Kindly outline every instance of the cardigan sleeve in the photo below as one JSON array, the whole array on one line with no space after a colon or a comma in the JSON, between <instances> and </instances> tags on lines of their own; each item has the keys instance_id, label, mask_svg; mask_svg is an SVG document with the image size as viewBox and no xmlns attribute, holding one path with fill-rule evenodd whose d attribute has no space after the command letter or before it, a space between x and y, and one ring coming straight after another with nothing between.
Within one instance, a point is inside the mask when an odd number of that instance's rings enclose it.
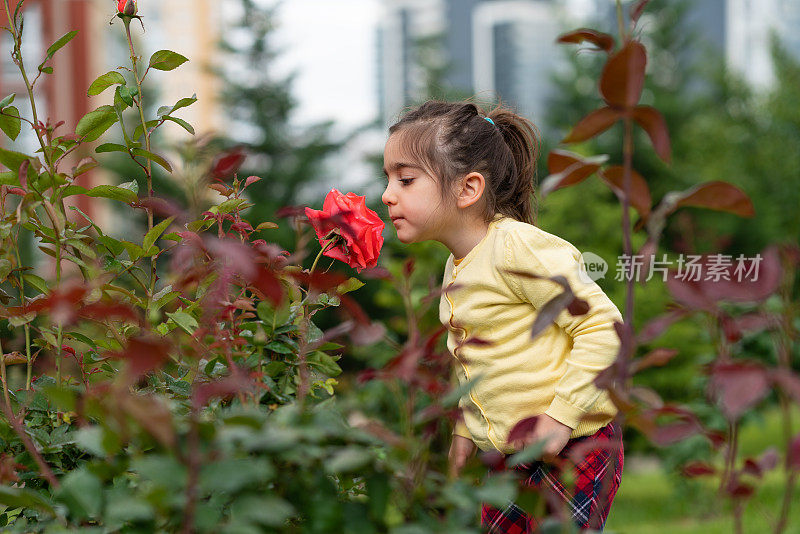
<instances>
[{"instance_id":1,"label":"cardigan sleeve","mask_svg":"<svg viewBox=\"0 0 800 534\"><path fill-rule=\"evenodd\" d=\"M522 300L531 303L536 310L564 291L562 286L551 280L525 277L513 274L507 271L521 271L548 277L561 275L566 278L574 294L588 303L590 309L586 314L574 316L565 309L556 316L555 323L571 337L573 342L571 350L565 358L565 372L555 386L555 396L545 413L573 429L577 427L583 416L590 411L602 392L593 383L595 377L615 361L620 347L619 338L614 328L614 322L622 322L622 316L615 305L596 283L578 276L582 260L578 250L566 241L532 232L525 235L510 233L506 236L504 268L501 273L514 293Z\"/></svg>"}]
</instances>

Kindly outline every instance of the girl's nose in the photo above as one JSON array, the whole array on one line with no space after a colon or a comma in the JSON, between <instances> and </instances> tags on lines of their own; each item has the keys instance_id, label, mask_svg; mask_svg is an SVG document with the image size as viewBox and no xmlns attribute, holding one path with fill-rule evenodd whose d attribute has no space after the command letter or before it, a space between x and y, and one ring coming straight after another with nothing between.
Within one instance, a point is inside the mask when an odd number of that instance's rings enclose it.
<instances>
[{"instance_id":1,"label":"girl's nose","mask_svg":"<svg viewBox=\"0 0 800 534\"><path fill-rule=\"evenodd\" d=\"M388 206L394 203L395 199L394 194L390 191L391 187L391 186L387 184L387 186L383 194L382 195L381 199L384 204Z\"/></svg>"}]
</instances>

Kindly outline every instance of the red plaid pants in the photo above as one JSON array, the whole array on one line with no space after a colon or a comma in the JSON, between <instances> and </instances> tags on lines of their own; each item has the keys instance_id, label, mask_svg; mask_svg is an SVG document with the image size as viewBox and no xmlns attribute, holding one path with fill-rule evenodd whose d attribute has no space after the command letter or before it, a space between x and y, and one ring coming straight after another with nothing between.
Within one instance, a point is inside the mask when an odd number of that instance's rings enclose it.
<instances>
[{"instance_id":1,"label":"red plaid pants","mask_svg":"<svg viewBox=\"0 0 800 534\"><path fill-rule=\"evenodd\" d=\"M624 454L621 428L613 421L592 435L570 439L554 463L536 462L514 466L514 470L522 472L522 488L534 488L544 497L549 513L557 517L569 516L581 529L589 528L598 531L602 531L620 482L624 461ZM502 510L484 503L481 510L481 526L491 534L523 534L538 532L538 521L512 502ZM574 482L568 486L561 481L561 474L568 465L572 468Z\"/></svg>"}]
</instances>

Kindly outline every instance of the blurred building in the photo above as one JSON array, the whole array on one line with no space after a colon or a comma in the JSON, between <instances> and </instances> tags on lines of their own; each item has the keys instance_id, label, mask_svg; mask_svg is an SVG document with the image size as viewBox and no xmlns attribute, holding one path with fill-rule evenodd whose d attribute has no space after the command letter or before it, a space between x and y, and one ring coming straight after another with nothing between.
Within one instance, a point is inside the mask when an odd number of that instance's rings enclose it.
<instances>
[{"instance_id":1,"label":"blurred building","mask_svg":"<svg viewBox=\"0 0 800 534\"><path fill-rule=\"evenodd\" d=\"M484 2L474 8L472 19L473 53L473 87L475 92L500 96L504 102L516 108L517 112L531 119L537 124L541 123L547 103L552 91L550 80L551 73L563 56L556 51L556 40L562 29L556 4L549 1L508 0Z\"/></svg>"},{"instance_id":2,"label":"blurred building","mask_svg":"<svg viewBox=\"0 0 800 534\"><path fill-rule=\"evenodd\" d=\"M75 38L55 54L51 63L55 74L42 74L34 87L38 120L66 121L57 133L73 132L80 118L93 109L113 102L113 93L110 89L98 96L87 97L87 88L96 77L121 65L129 65L129 52L121 21L115 18L116 0L27 0L24 5L24 31L22 52L27 72L32 81L48 47L60 37L71 30L79 31ZM171 0L167 2L140 2L140 11L146 30L135 20L131 26L133 39L145 65L151 53L160 49L170 49L189 57L190 61L173 72L152 71L147 75L155 91L149 104L156 106L173 104L181 98L197 94L198 102L177 114L192 124L198 133L219 129L223 114L218 103L219 84L209 69L220 34L220 3L212 0ZM6 31L0 40L0 95L17 94L15 104L24 118L32 118L27 92L18 69L11 59L12 40ZM38 148L38 142L34 133L23 123L22 132L16 142L3 141L4 147L32 154ZM77 184L89 187L108 180L96 169L80 177ZM168 122L164 129L168 139L186 139L187 134L177 125ZM88 146L75 153L73 161L65 161L62 167L67 168L81 158L92 154ZM72 197L82 210L91 210L87 197ZM7 26L5 9L0 14Z\"/></svg>"},{"instance_id":3,"label":"blurred building","mask_svg":"<svg viewBox=\"0 0 800 534\"><path fill-rule=\"evenodd\" d=\"M542 115L550 92L549 75L564 55L554 41L558 34L571 26L599 24L616 34L616 1L609 0L383 0L383 15L378 30L378 63L377 68L380 116L385 125L392 122L404 107L424 96L426 88L416 53L424 37L439 36L443 62L450 66L442 81L450 88L485 97L498 96L535 121ZM791 53L800 59L800 0L692 0L687 3L686 24L704 43L696 53L705 54L707 49L718 51L729 67L736 70L757 88L769 87L774 78L770 47L771 35L778 37Z\"/></svg>"},{"instance_id":4,"label":"blurred building","mask_svg":"<svg viewBox=\"0 0 800 534\"><path fill-rule=\"evenodd\" d=\"M749 82L757 88L769 88L774 82L774 72L771 56L771 42L773 37L777 38L795 58L800 58L800 0L727 0L728 11L726 20L728 31L726 42L726 55L727 63L741 74Z\"/></svg>"},{"instance_id":5,"label":"blurred building","mask_svg":"<svg viewBox=\"0 0 800 534\"><path fill-rule=\"evenodd\" d=\"M378 64L377 68L380 116L384 123L392 123L404 106L424 96L426 88L424 74L419 68L418 53L421 42L426 38L439 38L438 44L443 54L442 61L447 67L442 82L447 88L467 94L481 93L486 98L498 96L528 116L538 115L543 108L548 89L549 70L558 55L554 40L563 24L563 2L546 0L384 0L382 22L378 28ZM574 4L576 0L571 0L565 4Z\"/></svg>"}]
</instances>

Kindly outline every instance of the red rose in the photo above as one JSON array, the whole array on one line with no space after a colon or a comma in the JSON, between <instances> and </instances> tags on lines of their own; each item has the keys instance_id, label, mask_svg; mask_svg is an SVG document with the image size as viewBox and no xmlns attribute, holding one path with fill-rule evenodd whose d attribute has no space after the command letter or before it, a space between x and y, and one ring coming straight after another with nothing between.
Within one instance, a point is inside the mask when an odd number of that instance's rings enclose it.
<instances>
[{"instance_id":1,"label":"red rose","mask_svg":"<svg viewBox=\"0 0 800 534\"><path fill-rule=\"evenodd\" d=\"M326 197L321 211L306 207L305 212L316 233L324 252L325 256L343 261L358 271L375 266L384 240L382 234L385 224L375 212L365 206L365 196L358 196L351 192L345 195L333 188Z\"/></svg>"},{"instance_id":2,"label":"red rose","mask_svg":"<svg viewBox=\"0 0 800 534\"><path fill-rule=\"evenodd\" d=\"M135 0L118 0L117 7L119 13L125 15L132 16L136 14L137 8Z\"/></svg>"}]
</instances>

